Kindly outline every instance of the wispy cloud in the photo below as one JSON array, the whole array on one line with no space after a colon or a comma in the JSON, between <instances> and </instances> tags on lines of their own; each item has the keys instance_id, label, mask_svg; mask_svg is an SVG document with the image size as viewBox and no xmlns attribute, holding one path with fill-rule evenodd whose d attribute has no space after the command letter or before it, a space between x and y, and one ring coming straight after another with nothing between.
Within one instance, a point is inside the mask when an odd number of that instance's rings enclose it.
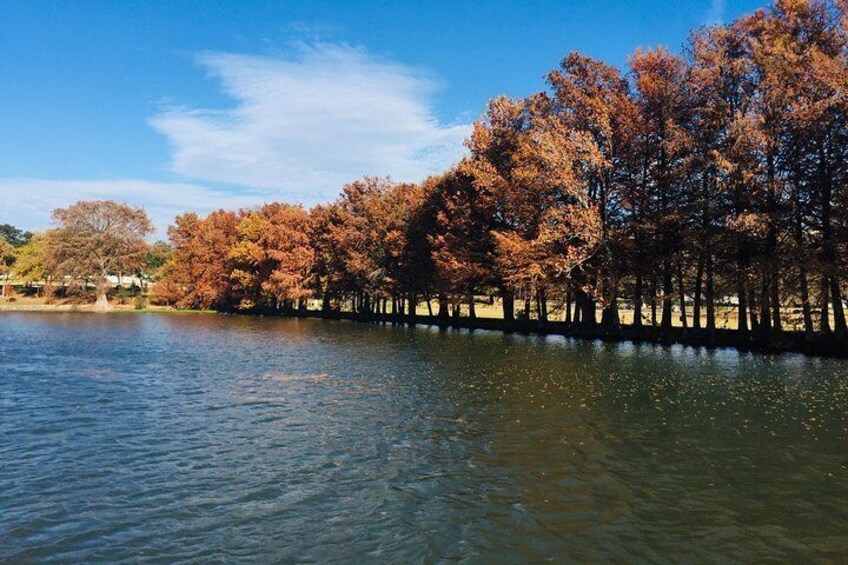
<instances>
[{"instance_id":1,"label":"wispy cloud","mask_svg":"<svg viewBox=\"0 0 848 565\"><path fill-rule=\"evenodd\" d=\"M293 21L281 27L281 31L290 38L295 37L305 40L314 41L322 41L339 34L341 28L335 24L323 21Z\"/></svg>"},{"instance_id":2,"label":"wispy cloud","mask_svg":"<svg viewBox=\"0 0 848 565\"><path fill-rule=\"evenodd\" d=\"M155 225L158 237L163 237L167 227L178 214L188 211L204 214L219 208L235 209L257 205L269 199L268 195L251 192L232 193L214 190L192 183L174 183L127 179L101 180L52 180L25 178L0 178L0 194L15 195L11 198L5 198L0 211L0 223L9 223L23 228L39 230L49 226L50 214L53 209L66 206L78 200L110 199L145 208Z\"/></svg>"},{"instance_id":3,"label":"wispy cloud","mask_svg":"<svg viewBox=\"0 0 848 565\"><path fill-rule=\"evenodd\" d=\"M719 25L723 24L726 16L726 0L711 0L705 23L708 25Z\"/></svg>"},{"instance_id":4,"label":"wispy cloud","mask_svg":"<svg viewBox=\"0 0 848 565\"><path fill-rule=\"evenodd\" d=\"M389 175L398 180L418 180L430 173L439 172L460 158L469 124L444 125L435 118L431 98L438 86L428 74L402 64L374 56L363 49L331 44L301 45L287 57L204 53L197 60L237 103L230 109L169 108L149 121L172 145L171 165L178 178L174 183L129 178L58 180L0 177L0 193L8 196L0 207L0 221L29 229L45 229L49 224L51 210L85 199L109 199L145 207L154 221L160 238L176 215L190 210L203 214L218 208L239 209L278 199L309 205L337 197L342 185L362 175ZM211 189L200 181L229 185L228 189Z\"/></svg>"},{"instance_id":5,"label":"wispy cloud","mask_svg":"<svg viewBox=\"0 0 848 565\"><path fill-rule=\"evenodd\" d=\"M373 55L361 48L332 44L300 44L291 55L277 57L205 52L197 60L237 103L232 109L169 108L149 121L154 128L166 136L172 146L172 171L187 178L239 185L286 195L297 193L307 204L336 196L342 184L364 174L389 175L399 180L418 180L455 162L463 153L462 142L471 129L468 124L442 124L435 116L430 100L438 86L430 76L414 68Z\"/></svg>"}]
</instances>

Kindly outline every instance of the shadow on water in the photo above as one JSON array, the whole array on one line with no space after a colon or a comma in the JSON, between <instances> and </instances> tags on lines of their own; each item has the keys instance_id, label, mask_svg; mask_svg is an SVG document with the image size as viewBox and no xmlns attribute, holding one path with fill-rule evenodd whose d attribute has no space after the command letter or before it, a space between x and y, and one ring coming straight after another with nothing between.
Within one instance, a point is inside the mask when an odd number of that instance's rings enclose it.
<instances>
[{"instance_id":1,"label":"shadow on water","mask_svg":"<svg viewBox=\"0 0 848 565\"><path fill-rule=\"evenodd\" d=\"M647 345L594 343L557 337L382 326L312 320L210 316L27 315L0 315L0 561L47 559L71 561L247 559L300 561L531 560L631 561L839 559L848 553L848 364L844 361Z\"/></svg>"}]
</instances>

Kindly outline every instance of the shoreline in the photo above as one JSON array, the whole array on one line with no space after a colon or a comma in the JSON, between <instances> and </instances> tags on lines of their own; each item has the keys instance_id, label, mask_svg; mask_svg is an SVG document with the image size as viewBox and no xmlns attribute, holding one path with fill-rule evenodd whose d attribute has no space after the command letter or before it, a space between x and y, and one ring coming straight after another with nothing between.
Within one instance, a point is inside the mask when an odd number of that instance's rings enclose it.
<instances>
[{"instance_id":1,"label":"shoreline","mask_svg":"<svg viewBox=\"0 0 848 565\"><path fill-rule=\"evenodd\" d=\"M299 311L301 312L264 314L278 317L307 318L330 320L347 320L361 323L403 325L411 327L418 325L450 329L482 330L534 335L557 335L578 339L617 342L646 343L660 345L671 345L675 344L710 349L734 349L741 352L751 352L775 354L786 353L798 353L815 357L848 358L848 342L840 340L832 335L819 335L807 336L801 331L784 331L765 340L753 332L741 336L736 330L720 329L712 330L674 327L670 330L649 326L638 327L625 323L617 328L607 328L598 323L593 327L585 327L558 321L516 320L512 322L491 318L440 318L436 316L379 314L364 315L348 312ZM264 315L261 313L221 312L233 315Z\"/></svg>"},{"instance_id":2,"label":"shoreline","mask_svg":"<svg viewBox=\"0 0 848 565\"><path fill-rule=\"evenodd\" d=\"M5 303L0 305L0 313L64 313L109 314L126 314L130 313L139 314L216 314L220 312L212 310L180 309L168 307L146 307L142 309L137 309L131 306L113 306L112 310L105 312L94 312L94 304L55 304L51 305L43 304L11 304Z\"/></svg>"},{"instance_id":3,"label":"shoreline","mask_svg":"<svg viewBox=\"0 0 848 565\"><path fill-rule=\"evenodd\" d=\"M673 327L669 330L651 326L636 327L631 324L623 324L617 328L608 328L598 324L591 328L559 321L515 320L511 322L496 318L441 318L427 315L361 314L349 312L312 310L289 312L247 312L204 310L187 310L168 307L148 307L140 310L130 306L117 306L106 314L218 314L238 316L265 316L285 318L308 318L334 321L345 320L359 323L400 325L412 327L418 325L449 329L481 330L534 335L557 335L578 339L608 342L625 342L670 345L676 344L709 349L734 349L738 351L776 354L785 353L797 353L815 357L848 358L848 342L839 340L836 336L816 334L808 337L801 331L784 331L765 340L754 332L741 336L736 330L718 329L711 332L705 329ZM6 304L0 304L0 313L77 313L96 314L93 304Z\"/></svg>"}]
</instances>

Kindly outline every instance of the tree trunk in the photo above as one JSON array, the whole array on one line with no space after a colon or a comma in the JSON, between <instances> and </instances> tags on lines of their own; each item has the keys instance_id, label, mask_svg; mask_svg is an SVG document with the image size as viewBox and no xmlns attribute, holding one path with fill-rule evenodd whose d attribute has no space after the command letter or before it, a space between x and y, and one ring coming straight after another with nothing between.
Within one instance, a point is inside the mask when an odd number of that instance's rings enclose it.
<instances>
[{"instance_id":1,"label":"tree trunk","mask_svg":"<svg viewBox=\"0 0 848 565\"><path fill-rule=\"evenodd\" d=\"M538 321L542 321L541 293L538 289L535 294L536 310L536 317Z\"/></svg>"},{"instance_id":2,"label":"tree trunk","mask_svg":"<svg viewBox=\"0 0 848 565\"><path fill-rule=\"evenodd\" d=\"M514 321L514 296L512 292L506 289L502 289L501 293L503 312L503 319L510 323Z\"/></svg>"},{"instance_id":3,"label":"tree trunk","mask_svg":"<svg viewBox=\"0 0 848 565\"><path fill-rule=\"evenodd\" d=\"M706 327L709 332L713 332L715 329L715 300L714 279L712 255L708 253L706 261L706 284L705 293L707 313L706 323Z\"/></svg>"},{"instance_id":4,"label":"tree trunk","mask_svg":"<svg viewBox=\"0 0 848 565\"><path fill-rule=\"evenodd\" d=\"M661 325L664 330L669 330L672 326L672 299L673 289L672 276L670 264L666 261L663 266L663 288L662 311L662 318Z\"/></svg>"},{"instance_id":5,"label":"tree trunk","mask_svg":"<svg viewBox=\"0 0 848 565\"><path fill-rule=\"evenodd\" d=\"M703 280L705 264L705 253L702 251L699 255L696 273L693 301L693 328L697 329L701 329L701 316L702 294Z\"/></svg>"},{"instance_id":6,"label":"tree trunk","mask_svg":"<svg viewBox=\"0 0 848 565\"><path fill-rule=\"evenodd\" d=\"M603 308L601 324L606 330L614 330L619 328L620 322L618 311L617 293L618 289L616 284L611 284L609 303Z\"/></svg>"},{"instance_id":7,"label":"tree trunk","mask_svg":"<svg viewBox=\"0 0 848 565\"><path fill-rule=\"evenodd\" d=\"M800 292L802 304L802 314L805 334L809 337L813 335L814 331L814 328L812 316L812 309L810 301L806 264L802 261L799 267L799 278Z\"/></svg>"},{"instance_id":8,"label":"tree trunk","mask_svg":"<svg viewBox=\"0 0 848 565\"><path fill-rule=\"evenodd\" d=\"M824 334L830 334L831 332L829 309L829 288L826 277L821 280L821 294L820 298L821 304L821 319L820 323L821 327L821 332Z\"/></svg>"},{"instance_id":9,"label":"tree trunk","mask_svg":"<svg viewBox=\"0 0 848 565\"><path fill-rule=\"evenodd\" d=\"M773 323L779 324L779 314L772 321L772 313L775 305L779 308L779 304L772 304L772 294L776 289L776 285L778 269L777 260L777 242L778 200L775 181L775 155L770 151L767 156L766 162L767 181L766 179L767 196L766 200L768 220L768 228L766 238L766 255L765 268L760 299L760 317L761 333L764 339L768 339Z\"/></svg>"},{"instance_id":10,"label":"tree trunk","mask_svg":"<svg viewBox=\"0 0 848 565\"><path fill-rule=\"evenodd\" d=\"M746 274L747 257L745 249L744 236L738 234L737 239L738 250L737 255L736 282L738 305L738 324L737 328L740 333L744 333L748 331L748 315L746 286L745 282Z\"/></svg>"},{"instance_id":11,"label":"tree trunk","mask_svg":"<svg viewBox=\"0 0 848 565\"><path fill-rule=\"evenodd\" d=\"M748 297L748 309L750 317L750 328L752 332L758 331L759 327L759 320L757 314L757 309L756 296L754 290L750 286L752 285L747 285L746 289Z\"/></svg>"},{"instance_id":12,"label":"tree trunk","mask_svg":"<svg viewBox=\"0 0 848 565\"><path fill-rule=\"evenodd\" d=\"M657 284L656 273L654 273L651 279L650 291L651 295L651 324L654 328L658 325L657 320Z\"/></svg>"},{"instance_id":13,"label":"tree trunk","mask_svg":"<svg viewBox=\"0 0 848 565\"><path fill-rule=\"evenodd\" d=\"M688 329L688 324L685 297L685 293L682 264L678 264L678 290L680 306L680 317L682 326L684 329Z\"/></svg>"},{"instance_id":14,"label":"tree trunk","mask_svg":"<svg viewBox=\"0 0 848 565\"><path fill-rule=\"evenodd\" d=\"M772 310L772 327L773 331L778 333L782 331L782 324L781 307L779 287L779 278L776 271L775 271L772 276L771 282L770 295Z\"/></svg>"},{"instance_id":15,"label":"tree trunk","mask_svg":"<svg viewBox=\"0 0 848 565\"><path fill-rule=\"evenodd\" d=\"M761 285L759 310L760 310L759 318L760 322L759 328L762 339L767 339L771 328L771 317L770 296L771 284L770 277L771 273L767 270L762 278Z\"/></svg>"},{"instance_id":16,"label":"tree trunk","mask_svg":"<svg viewBox=\"0 0 848 565\"><path fill-rule=\"evenodd\" d=\"M742 333L746 333L748 330L748 321L747 300L744 279L744 275L740 267L737 273L737 289L738 313L737 330Z\"/></svg>"},{"instance_id":17,"label":"tree trunk","mask_svg":"<svg viewBox=\"0 0 848 565\"><path fill-rule=\"evenodd\" d=\"M101 276L96 283L96 301L94 307L94 312L103 313L111 311L112 307L108 301L107 295L109 283L105 276Z\"/></svg>"},{"instance_id":18,"label":"tree trunk","mask_svg":"<svg viewBox=\"0 0 848 565\"><path fill-rule=\"evenodd\" d=\"M642 321L643 291L643 279L641 271L638 271L636 275L634 298L634 304L633 325L636 327L642 327L643 323Z\"/></svg>"},{"instance_id":19,"label":"tree trunk","mask_svg":"<svg viewBox=\"0 0 848 565\"><path fill-rule=\"evenodd\" d=\"M418 297L416 293L409 293L409 306L408 317L410 321L414 324L416 320L417 316L417 311Z\"/></svg>"},{"instance_id":20,"label":"tree trunk","mask_svg":"<svg viewBox=\"0 0 848 565\"><path fill-rule=\"evenodd\" d=\"M609 301L603 309L602 312L601 324L606 330L617 329L620 325L620 321L618 313L617 295L618 289L618 284L610 283Z\"/></svg>"},{"instance_id":21,"label":"tree trunk","mask_svg":"<svg viewBox=\"0 0 848 565\"><path fill-rule=\"evenodd\" d=\"M577 292L575 292L574 301L574 310L572 322L573 325L580 325L581 321L582 307L582 299L581 295Z\"/></svg>"},{"instance_id":22,"label":"tree trunk","mask_svg":"<svg viewBox=\"0 0 848 565\"><path fill-rule=\"evenodd\" d=\"M438 300L439 302L439 306L437 315L438 319L442 320L446 320L449 316L449 304L447 298L444 294L439 294Z\"/></svg>"},{"instance_id":23,"label":"tree trunk","mask_svg":"<svg viewBox=\"0 0 848 565\"><path fill-rule=\"evenodd\" d=\"M547 323L548 319L547 296L544 288L540 288L538 292L539 302L539 319L543 324Z\"/></svg>"},{"instance_id":24,"label":"tree trunk","mask_svg":"<svg viewBox=\"0 0 848 565\"><path fill-rule=\"evenodd\" d=\"M834 315L834 331L840 337L844 337L848 331L842 301L841 291L837 277L836 254L832 222L833 202L833 175L825 156L825 148L820 144L819 149L819 177L822 209L821 214L823 277L822 285L829 294Z\"/></svg>"},{"instance_id":25,"label":"tree trunk","mask_svg":"<svg viewBox=\"0 0 848 565\"><path fill-rule=\"evenodd\" d=\"M587 293L582 288L579 292L581 308L581 326L588 328L593 328L597 325L596 314L596 304L593 298Z\"/></svg>"},{"instance_id":26,"label":"tree trunk","mask_svg":"<svg viewBox=\"0 0 848 565\"><path fill-rule=\"evenodd\" d=\"M842 293L836 275L829 276L830 288L830 294L834 315L834 329L837 336L844 339L848 333L848 328L846 325L846 320L842 300Z\"/></svg>"}]
</instances>

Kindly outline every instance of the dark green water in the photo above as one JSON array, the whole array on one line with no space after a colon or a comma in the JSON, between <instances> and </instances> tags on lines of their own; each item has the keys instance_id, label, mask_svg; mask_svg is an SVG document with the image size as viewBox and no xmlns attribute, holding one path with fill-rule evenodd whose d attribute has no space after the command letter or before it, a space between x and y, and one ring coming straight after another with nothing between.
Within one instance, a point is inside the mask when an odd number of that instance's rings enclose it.
<instances>
[{"instance_id":1,"label":"dark green water","mask_svg":"<svg viewBox=\"0 0 848 565\"><path fill-rule=\"evenodd\" d=\"M843 361L650 346L608 345L555 338L384 327L332 322L180 315L0 315L0 561L311 562L569 561L672 562L848 561L848 365Z\"/></svg>"}]
</instances>

